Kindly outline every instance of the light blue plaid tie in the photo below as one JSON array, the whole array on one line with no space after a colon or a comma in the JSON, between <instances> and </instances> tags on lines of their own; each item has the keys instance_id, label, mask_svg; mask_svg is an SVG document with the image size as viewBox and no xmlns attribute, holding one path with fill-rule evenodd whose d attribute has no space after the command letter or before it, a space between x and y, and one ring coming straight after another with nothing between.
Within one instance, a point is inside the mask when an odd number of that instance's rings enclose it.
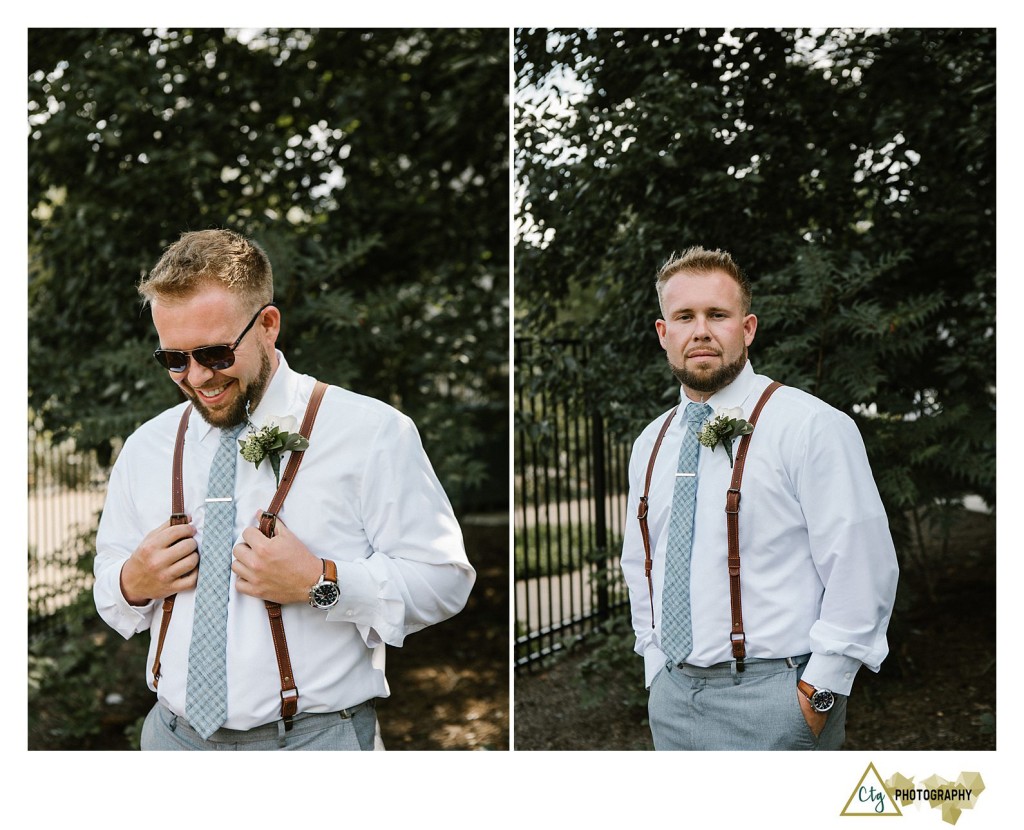
<instances>
[{"instance_id":1,"label":"light blue plaid tie","mask_svg":"<svg viewBox=\"0 0 1024 830\"><path fill-rule=\"evenodd\" d=\"M240 426L221 431L220 444L211 468L207 494L204 529L192 635L189 654L186 700L186 716L193 728L205 739L218 729L227 718L226 654L227 619L235 510L234 491L236 461L239 455L237 437L241 430Z\"/></svg>"},{"instance_id":2,"label":"light blue plaid tie","mask_svg":"<svg viewBox=\"0 0 1024 830\"><path fill-rule=\"evenodd\" d=\"M675 481L667 547L664 584L662 598L662 621L661 648L673 663L683 662L693 649L690 596L690 567L697 488L697 471L700 445L697 436L702 424L713 413L710 405L690 402L685 409L687 428L681 444Z\"/></svg>"}]
</instances>

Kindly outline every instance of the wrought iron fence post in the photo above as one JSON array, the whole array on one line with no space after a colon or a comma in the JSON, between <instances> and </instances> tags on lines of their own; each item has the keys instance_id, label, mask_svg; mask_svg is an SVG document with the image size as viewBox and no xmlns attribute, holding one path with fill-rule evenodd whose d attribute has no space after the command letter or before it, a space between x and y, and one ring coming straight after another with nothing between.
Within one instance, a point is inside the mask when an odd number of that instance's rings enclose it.
<instances>
[{"instance_id":1,"label":"wrought iron fence post","mask_svg":"<svg viewBox=\"0 0 1024 830\"><path fill-rule=\"evenodd\" d=\"M544 657L563 649L569 641L584 637L623 608L627 600L616 576L618 551L614 550L622 533L626 488L622 441L611 438L601 415L594 412L583 386L590 352L577 340L538 341L515 338L517 432L514 451L517 473L515 607L515 661L517 669L533 668ZM542 382L541 372L565 372L565 376L552 377L553 383Z\"/></svg>"},{"instance_id":2,"label":"wrought iron fence post","mask_svg":"<svg viewBox=\"0 0 1024 830\"><path fill-rule=\"evenodd\" d=\"M609 587L607 575L608 568L607 483L603 420L599 412L595 412L593 416L592 446L594 481L593 480L595 512L595 537L596 547L594 559L597 572L596 584L598 613L601 620L608 619L610 612Z\"/></svg>"}]
</instances>

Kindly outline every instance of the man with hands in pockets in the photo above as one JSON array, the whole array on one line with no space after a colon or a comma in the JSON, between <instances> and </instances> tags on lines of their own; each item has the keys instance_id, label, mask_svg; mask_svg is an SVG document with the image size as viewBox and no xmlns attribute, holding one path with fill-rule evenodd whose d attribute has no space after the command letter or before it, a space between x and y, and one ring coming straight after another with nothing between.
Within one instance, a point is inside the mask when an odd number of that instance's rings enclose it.
<instances>
[{"instance_id":1,"label":"man with hands in pockets","mask_svg":"<svg viewBox=\"0 0 1024 830\"><path fill-rule=\"evenodd\" d=\"M887 519L870 470L863 442L852 418L814 397L755 373L747 357L759 323L750 310L750 284L727 252L691 248L662 267L656 282L662 315L655 325L671 370L680 383L680 407L652 422L634 443L630 466L630 506L638 505L638 520L627 522L621 561L630 596L637 652L644 657L651 729L656 749L839 749L844 742L847 698L861 666L877 671L888 650L885 635L894 600L898 569Z\"/></svg>"}]
</instances>

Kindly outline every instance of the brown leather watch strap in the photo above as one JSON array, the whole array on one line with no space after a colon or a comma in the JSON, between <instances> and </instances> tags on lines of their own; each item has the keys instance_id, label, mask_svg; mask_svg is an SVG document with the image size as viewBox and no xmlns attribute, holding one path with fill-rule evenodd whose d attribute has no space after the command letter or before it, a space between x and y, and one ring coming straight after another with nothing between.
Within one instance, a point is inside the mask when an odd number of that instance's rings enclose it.
<instances>
[{"instance_id":1,"label":"brown leather watch strap","mask_svg":"<svg viewBox=\"0 0 1024 830\"><path fill-rule=\"evenodd\" d=\"M649 494L656 458L666 433L678 409L678 405L669 412L664 420L661 427L648 462L645 481L644 492L639 501L637 517L640 527L641 536L645 552L645 574L648 583L651 610L652 630L655 626L654 621L653 587L652 568L653 564L648 523L647 519L649 511Z\"/></svg>"},{"instance_id":2,"label":"brown leather watch strap","mask_svg":"<svg viewBox=\"0 0 1024 830\"><path fill-rule=\"evenodd\" d=\"M337 584L338 580L337 566L335 562L329 559L324 558L323 561L324 565L323 576L324 580L330 582Z\"/></svg>"},{"instance_id":3,"label":"brown leather watch strap","mask_svg":"<svg viewBox=\"0 0 1024 830\"><path fill-rule=\"evenodd\" d=\"M743 626L740 575L739 513L742 479L746 457L753 432L742 436L734 461L731 484L726 496L726 504L728 543L728 566L732 620L730 635L733 657L737 662L737 671L743 671L745 655L745 634ZM751 426L755 425L763 407L771 396L782 384L774 380L763 392L748 421Z\"/></svg>"},{"instance_id":4,"label":"brown leather watch strap","mask_svg":"<svg viewBox=\"0 0 1024 830\"><path fill-rule=\"evenodd\" d=\"M184 411L179 423L172 463L172 509L169 524L174 526L187 523L188 518L184 509L182 463L185 437L193 407L190 403ZM161 655L176 596L172 594L165 598L162 605L162 617L153 667L154 687L158 686L160 677Z\"/></svg>"}]
</instances>

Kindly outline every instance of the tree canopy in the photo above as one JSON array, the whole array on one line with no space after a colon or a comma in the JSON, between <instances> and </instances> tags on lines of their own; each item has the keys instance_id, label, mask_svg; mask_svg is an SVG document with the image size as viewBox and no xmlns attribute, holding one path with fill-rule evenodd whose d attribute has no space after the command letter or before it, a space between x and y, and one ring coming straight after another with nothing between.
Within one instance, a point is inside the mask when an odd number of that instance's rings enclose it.
<instances>
[{"instance_id":1,"label":"tree canopy","mask_svg":"<svg viewBox=\"0 0 1024 830\"><path fill-rule=\"evenodd\" d=\"M673 30L518 30L516 37L516 164L519 211L515 254L517 334L541 337L574 332L592 347L588 366L530 381L557 385L582 380L592 401L623 434L634 435L678 394L656 339L654 275L666 258L692 245L729 250L751 278L760 326L750 356L757 370L807 390L858 418L886 504L901 509L976 493L995 504L995 30Z\"/></svg>"},{"instance_id":2,"label":"tree canopy","mask_svg":"<svg viewBox=\"0 0 1024 830\"><path fill-rule=\"evenodd\" d=\"M29 406L49 428L101 449L177 399L175 389L149 356L156 338L134 287L182 231L224 226L251 236L265 247L275 269L275 299L284 314L280 345L294 368L394 404L416 420L440 476L456 502L505 501L507 468L508 300L508 38L504 30L45 30L29 31Z\"/></svg>"}]
</instances>

